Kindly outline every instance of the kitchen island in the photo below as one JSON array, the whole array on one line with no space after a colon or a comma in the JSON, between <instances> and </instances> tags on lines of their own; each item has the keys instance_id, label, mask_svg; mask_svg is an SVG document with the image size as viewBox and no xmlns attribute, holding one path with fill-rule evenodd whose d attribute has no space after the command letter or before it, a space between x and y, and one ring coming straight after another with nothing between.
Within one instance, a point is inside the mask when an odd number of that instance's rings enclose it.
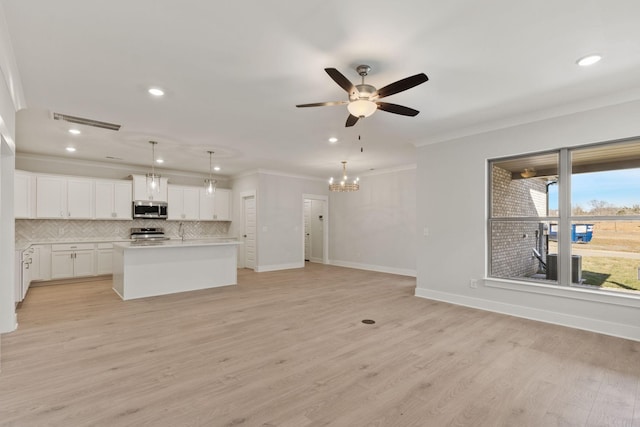
<instances>
[{"instance_id":1,"label":"kitchen island","mask_svg":"<svg viewBox=\"0 0 640 427\"><path fill-rule=\"evenodd\" d=\"M237 284L237 246L242 243L234 239L215 238L217 239L187 240L170 240L155 242L129 242L113 243L113 290L124 300L134 299Z\"/></svg>"}]
</instances>

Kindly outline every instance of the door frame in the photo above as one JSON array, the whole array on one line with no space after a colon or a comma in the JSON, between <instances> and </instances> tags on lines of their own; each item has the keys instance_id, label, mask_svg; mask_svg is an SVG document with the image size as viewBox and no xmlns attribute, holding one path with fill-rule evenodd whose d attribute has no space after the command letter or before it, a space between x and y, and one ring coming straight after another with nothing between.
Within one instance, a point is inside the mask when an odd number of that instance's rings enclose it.
<instances>
[{"instance_id":1,"label":"door frame","mask_svg":"<svg viewBox=\"0 0 640 427\"><path fill-rule=\"evenodd\" d=\"M319 200L324 202L323 207L323 247L322 264L329 264L329 197L324 195L308 194L303 194L301 202L302 215L301 216L301 235L302 239L301 254L301 258L304 265L305 253L305 238L304 215L304 200Z\"/></svg>"},{"instance_id":2,"label":"door frame","mask_svg":"<svg viewBox=\"0 0 640 427\"><path fill-rule=\"evenodd\" d=\"M240 237L246 234L245 225L245 210L244 199L253 197L255 203L256 217L255 249L253 270L256 271L258 264L258 213L257 194L256 190L250 190L240 193L240 214L241 212L240 221ZM243 239L243 244L241 249L239 248L239 259L238 268L246 268L246 250Z\"/></svg>"}]
</instances>

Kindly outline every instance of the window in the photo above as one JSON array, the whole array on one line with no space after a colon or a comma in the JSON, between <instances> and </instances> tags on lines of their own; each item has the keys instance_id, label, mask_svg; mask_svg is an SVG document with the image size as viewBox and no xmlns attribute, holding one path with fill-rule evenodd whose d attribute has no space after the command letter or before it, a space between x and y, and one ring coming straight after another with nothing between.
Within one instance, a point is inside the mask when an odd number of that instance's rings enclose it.
<instances>
[{"instance_id":1,"label":"window","mask_svg":"<svg viewBox=\"0 0 640 427\"><path fill-rule=\"evenodd\" d=\"M577 286L626 292L640 292L640 139L631 141L617 142L502 159L489 161L490 182L489 201L489 277L514 279L566 286Z\"/></svg>"}]
</instances>

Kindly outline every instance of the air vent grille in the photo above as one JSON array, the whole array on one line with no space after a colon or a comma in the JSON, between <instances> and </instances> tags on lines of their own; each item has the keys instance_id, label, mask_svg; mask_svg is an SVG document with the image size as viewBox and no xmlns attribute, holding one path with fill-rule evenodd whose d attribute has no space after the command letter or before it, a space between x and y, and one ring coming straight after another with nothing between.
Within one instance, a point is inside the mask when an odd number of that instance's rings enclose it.
<instances>
[{"instance_id":1,"label":"air vent grille","mask_svg":"<svg viewBox=\"0 0 640 427\"><path fill-rule=\"evenodd\" d=\"M115 124L89 119L72 116L58 113L53 113L53 120L61 120L73 123L78 124L96 127L105 129L117 131L120 129L121 125Z\"/></svg>"}]
</instances>

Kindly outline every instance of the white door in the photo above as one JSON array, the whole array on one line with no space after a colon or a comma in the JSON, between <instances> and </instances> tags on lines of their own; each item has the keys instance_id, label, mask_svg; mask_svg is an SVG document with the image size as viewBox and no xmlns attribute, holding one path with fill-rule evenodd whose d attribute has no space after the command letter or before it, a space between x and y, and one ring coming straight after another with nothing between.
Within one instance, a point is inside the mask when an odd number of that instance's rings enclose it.
<instances>
[{"instance_id":1,"label":"white door","mask_svg":"<svg viewBox=\"0 0 640 427\"><path fill-rule=\"evenodd\" d=\"M303 230L302 242L303 256L305 261L327 264L329 263L328 249L329 247L329 217L328 219L329 203L328 196L312 194L303 194L302 200L303 204L302 226Z\"/></svg>"},{"instance_id":2,"label":"white door","mask_svg":"<svg viewBox=\"0 0 640 427\"><path fill-rule=\"evenodd\" d=\"M256 260L256 205L255 196L248 196L242 198L243 206L243 238L244 242L243 246L244 256L244 264L245 268L255 269Z\"/></svg>"},{"instance_id":3,"label":"white door","mask_svg":"<svg viewBox=\"0 0 640 427\"><path fill-rule=\"evenodd\" d=\"M310 221L312 201L305 198L304 203L304 231L305 235L304 246L304 257L305 261L309 261L311 256L311 232Z\"/></svg>"},{"instance_id":4,"label":"white door","mask_svg":"<svg viewBox=\"0 0 640 427\"><path fill-rule=\"evenodd\" d=\"M310 245L309 261L321 263L323 262L323 254L324 250L323 246L324 234L324 220L325 202L322 200L312 200L311 202L309 226L310 232Z\"/></svg>"}]
</instances>

